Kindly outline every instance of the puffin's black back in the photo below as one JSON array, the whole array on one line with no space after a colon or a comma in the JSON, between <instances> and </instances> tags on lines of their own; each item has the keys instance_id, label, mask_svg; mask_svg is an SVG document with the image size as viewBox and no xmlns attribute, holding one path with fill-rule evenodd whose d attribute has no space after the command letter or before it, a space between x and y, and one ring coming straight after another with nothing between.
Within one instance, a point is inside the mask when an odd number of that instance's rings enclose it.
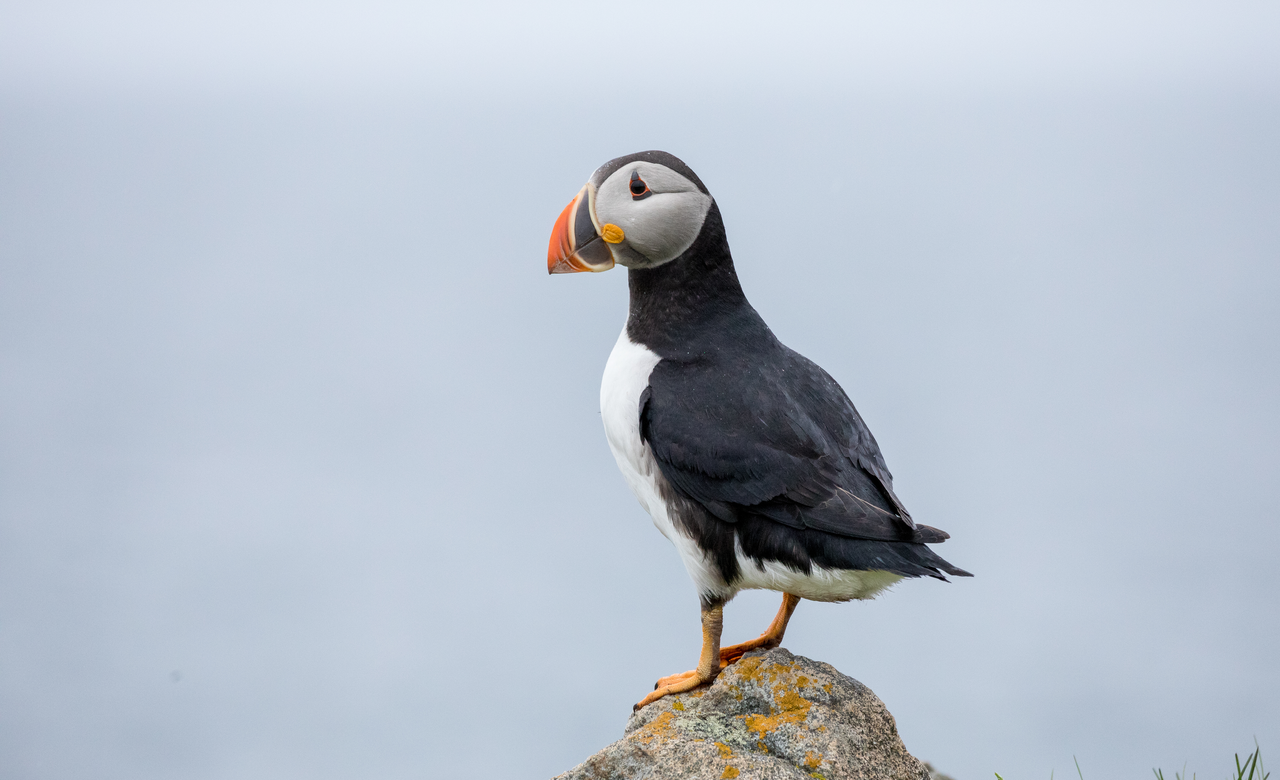
<instances>
[{"instance_id":1,"label":"puffin's black back","mask_svg":"<svg viewBox=\"0 0 1280 780\"><path fill-rule=\"evenodd\" d=\"M873 436L840 386L817 365L780 343L745 297L735 272L719 209L713 202L698 238L679 258L654 268L629 270L631 303L627 336L660 356L640 401L640 433L650 446L661 471L687 510L676 514L702 548L711 552L728 583L737 576L734 535L746 555L758 561L775 560L806 573L814 567L891 571L906 576L968 575L923 546L947 539L945 532L915 524L892 490L892 479Z\"/></svg>"}]
</instances>

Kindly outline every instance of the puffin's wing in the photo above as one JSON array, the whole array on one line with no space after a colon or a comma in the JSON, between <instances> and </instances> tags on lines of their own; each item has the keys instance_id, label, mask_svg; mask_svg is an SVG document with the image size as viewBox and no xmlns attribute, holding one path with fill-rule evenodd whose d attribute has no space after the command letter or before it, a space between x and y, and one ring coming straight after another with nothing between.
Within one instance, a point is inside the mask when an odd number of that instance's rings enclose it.
<instances>
[{"instance_id":1,"label":"puffin's wing","mask_svg":"<svg viewBox=\"0 0 1280 780\"><path fill-rule=\"evenodd\" d=\"M793 528L809 528L851 538L914 542L937 542L948 538L943 531L914 524L891 489L891 478L874 439L845 393L824 370L797 353L781 346L768 356L753 355L751 360L662 360L654 369L640 401L640 429L665 477L677 489L722 520L733 522L745 514L759 515Z\"/></svg>"}]
</instances>

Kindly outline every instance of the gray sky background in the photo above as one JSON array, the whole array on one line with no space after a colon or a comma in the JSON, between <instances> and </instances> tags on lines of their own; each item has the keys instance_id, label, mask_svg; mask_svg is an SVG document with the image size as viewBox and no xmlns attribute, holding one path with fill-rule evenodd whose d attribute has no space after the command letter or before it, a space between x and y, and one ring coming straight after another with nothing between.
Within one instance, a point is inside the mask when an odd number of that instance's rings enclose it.
<instances>
[{"instance_id":1,"label":"gray sky background","mask_svg":"<svg viewBox=\"0 0 1280 780\"><path fill-rule=\"evenodd\" d=\"M0 7L0 776L7 778L295 778L550 777L618 737L632 705L659 676L691 667L698 651L697 602L686 574L618 476L598 421L599 374L626 313L626 272L547 278L545 246L554 218L601 161L642 148L665 148L690 162L720 203L746 292L782 340L828 368L860 406L915 516L954 535L939 551L979 576L951 584L908 582L875 603L800 606L786 645L862 680L887 702L909 749L960 778L1047 778L1080 762L1087 780L1145 776L1153 765L1217 776L1258 737L1265 755L1280 752L1280 577L1273 562L1280 529L1280 5L1263 3L769 5L477 5L451 10L390 4L6 4ZM744 594L726 610L730 641L756 635L777 608L774 594Z\"/></svg>"}]
</instances>

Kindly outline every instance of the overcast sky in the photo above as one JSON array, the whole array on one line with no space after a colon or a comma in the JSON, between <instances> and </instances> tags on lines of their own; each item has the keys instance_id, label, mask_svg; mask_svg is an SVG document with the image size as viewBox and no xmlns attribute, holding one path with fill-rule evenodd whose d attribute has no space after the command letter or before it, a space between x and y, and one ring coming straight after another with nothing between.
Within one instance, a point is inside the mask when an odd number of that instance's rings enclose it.
<instances>
[{"instance_id":1,"label":"overcast sky","mask_svg":"<svg viewBox=\"0 0 1280 780\"><path fill-rule=\"evenodd\" d=\"M7 2L0 10L0 82L11 90L59 87L189 90L194 88L365 92L425 88L482 96L487 92L544 88L553 83L593 89L601 102L625 100L630 91L800 90L810 92L853 85L867 89L1070 86L1088 88L1133 84L1164 90L1174 86L1275 85L1280 68L1276 39L1280 8L1271 2L1021 2L775 3L596 2L560 3L235 2L201 3ZM579 92L540 96L576 107L587 95Z\"/></svg>"},{"instance_id":2,"label":"overcast sky","mask_svg":"<svg viewBox=\"0 0 1280 780\"><path fill-rule=\"evenodd\" d=\"M914 517L953 534L940 553L978 576L950 584L908 581L874 603L799 606L785 645L866 682L890 707L909 750L963 780L1045 778L1081 763L1086 780L1142 776L1154 766L1218 777L1258 737L1266 756L1280 751L1280 576L1271 559L1280 540L1280 12L1275 4L902 4L878 6L488 5L453 11L394 5L6 4L0 7L0 777L45 779L551 777L619 737L631 707L659 677L694 665L699 641L697 597L674 552L631 497L609 454L597 413L600 372L626 315L626 272L548 278L544 251L553 220L598 164L626 152L661 147L686 159L718 199L746 293L782 340L829 369L869 421ZM726 608L726 641L755 636L776 610L775 594L744 594Z\"/></svg>"}]
</instances>

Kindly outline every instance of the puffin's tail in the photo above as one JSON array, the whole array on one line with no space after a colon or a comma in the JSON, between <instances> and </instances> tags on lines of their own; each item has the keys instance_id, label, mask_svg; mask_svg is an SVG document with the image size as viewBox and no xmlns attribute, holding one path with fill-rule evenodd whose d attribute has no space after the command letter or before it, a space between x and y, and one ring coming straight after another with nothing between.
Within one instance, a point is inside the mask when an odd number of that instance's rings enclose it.
<instances>
[{"instance_id":1,"label":"puffin's tail","mask_svg":"<svg viewBox=\"0 0 1280 780\"><path fill-rule=\"evenodd\" d=\"M955 566L932 551L926 544L917 542L897 542L855 539L809 530L806 534L806 545L812 562L823 567L846 569L888 571L906 577L927 576L947 581L943 573L964 577L972 577L971 573Z\"/></svg>"}]
</instances>

